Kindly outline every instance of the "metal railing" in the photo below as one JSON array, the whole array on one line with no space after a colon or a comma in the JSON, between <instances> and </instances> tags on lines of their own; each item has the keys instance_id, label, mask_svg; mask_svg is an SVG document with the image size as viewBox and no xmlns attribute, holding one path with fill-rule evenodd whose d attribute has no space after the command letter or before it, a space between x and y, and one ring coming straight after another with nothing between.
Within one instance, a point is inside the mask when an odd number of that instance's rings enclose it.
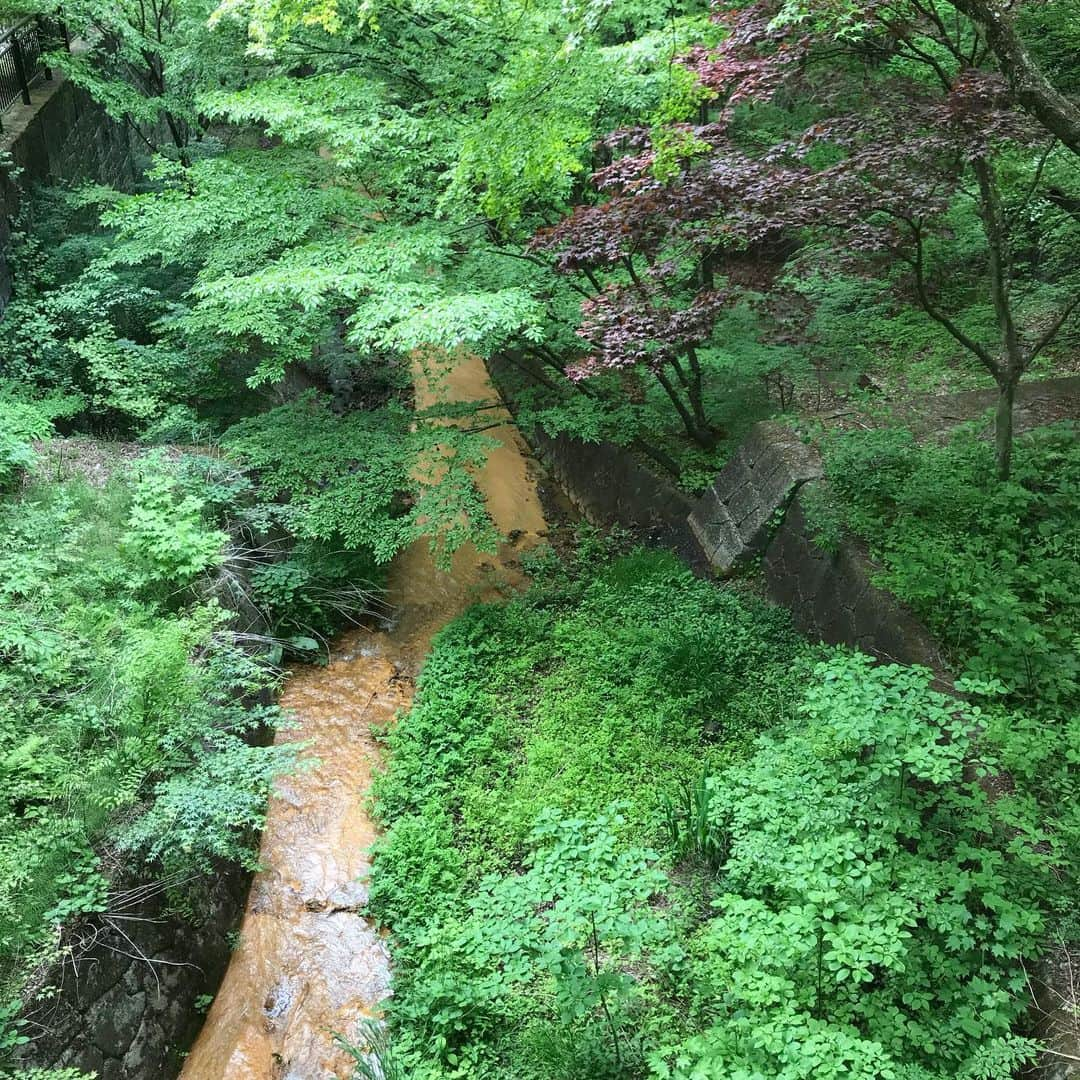
<instances>
[{"instance_id":1,"label":"metal railing","mask_svg":"<svg viewBox=\"0 0 1080 1080\"><path fill-rule=\"evenodd\" d=\"M65 26L37 17L30 17L0 31L0 113L5 112L18 102L31 103L30 90L38 81L52 81L52 71L44 62L43 53L58 47L69 48Z\"/></svg>"}]
</instances>

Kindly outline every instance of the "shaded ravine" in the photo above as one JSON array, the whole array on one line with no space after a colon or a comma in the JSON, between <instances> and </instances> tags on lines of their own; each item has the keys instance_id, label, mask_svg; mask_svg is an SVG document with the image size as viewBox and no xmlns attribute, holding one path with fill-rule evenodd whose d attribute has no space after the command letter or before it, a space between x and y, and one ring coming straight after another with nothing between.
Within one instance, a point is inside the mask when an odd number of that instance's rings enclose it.
<instances>
[{"instance_id":1,"label":"shaded ravine","mask_svg":"<svg viewBox=\"0 0 1080 1080\"><path fill-rule=\"evenodd\" d=\"M350 1058L332 1041L335 1031L351 1036L361 1018L375 1014L389 991L390 961L386 940L358 912L367 898L363 879L370 866L369 849L376 832L364 803L380 754L369 728L386 724L411 700L412 680L434 633L465 607L523 582L516 555L546 533L546 524L537 491L536 467L509 416L506 423L487 432L499 442L476 478L500 534L513 537L492 558L468 546L456 553L449 574L436 568L424 540L413 545L392 562L388 590L397 621L387 632L353 631L338 641L326 668L297 667L281 700L296 722L277 736L278 741L298 740L308 744L302 754L318 763L279 780L268 809L260 856L262 870L254 877L236 951L181 1075L182 1080L312 1080L350 1076ZM468 357L445 361L432 379L416 367L416 396L419 409L438 402L497 401L481 359Z\"/></svg>"}]
</instances>

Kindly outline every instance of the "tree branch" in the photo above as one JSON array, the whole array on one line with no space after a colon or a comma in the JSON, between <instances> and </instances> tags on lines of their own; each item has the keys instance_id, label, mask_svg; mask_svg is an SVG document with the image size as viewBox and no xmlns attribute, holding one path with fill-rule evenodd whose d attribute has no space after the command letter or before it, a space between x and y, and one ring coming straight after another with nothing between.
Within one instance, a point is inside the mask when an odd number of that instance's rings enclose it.
<instances>
[{"instance_id":1,"label":"tree branch","mask_svg":"<svg viewBox=\"0 0 1080 1080\"><path fill-rule=\"evenodd\" d=\"M1039 186L1047 162L1051 154L1057 145L1057 139L1051 139L1039 160L1031 183L1022 201L1010 211L1010 220L1014 220L1027 207Z\"/></svg>"},{"instance_id":2,"label":"tree branch","mask_svg":"<svg viewBox=\"0 0 1080 1080\"><path fill-rule=\"evenodd\" d=\"M493 253L531 263L552 272L553 268L543 260L534 255L515 252L492 245L488 250ZM567 280L566 285L586 299L592 299L593 295L572 280Z\"/></svg>"},{"instance_id":3,"label":"tree branch","mask_svg":"<svg viewBox=\"0 0 1080 1080\"><path fill-rule=\"evenodd\" d=\"M882 18L882 23L910 53L913 58L930 67L937 76L946 91L950 90L955 77L945 70L939 61L929 53L915 45L904 29L891 20Z\"/></svg>"},{"instance_id":4,"label":"tree branch","mask_svg":"<svg viewBox=\"0 0 1080 1080\"><path fill-rule=\"evenodd\" d=\"M915 277L916 292L920 303L929 316L938 323L956 340L975 355L996 377L998 369L996 361L986 348L971 338L963 331L931 301L926 287L925 274L925 254L921 227L913 222L908 222L914 234L916 246L915 256L911 261Z\"/></svg>"},{"instance_id":5,"label":"tree branch","mask_svg":"<svg viewBox=\"0 0 1080 1080\"><path fill-rule=\"evenodd\" d=\"M1051 343L1059 331L1072 314L1080 307L1080 293L1062 308L1049 327L1040 337L1030 349L1027 359L1028 363L1035 359L1042 350Z\"/></svg>"},{"instance_id":6,"label":"tree branch","mask_svg":"<svg viewBox=\"0 0 1080 1080\"><path fill-rule=\"evenodd\" d=\"M603 289L593 270L587 267L582 267L582 272L586 277L597 293L601 293Z\"/></svg>"},{"instance_id":7,"label":"tree branch","mask_svg":"<svg viewBox=\"0 0 1080 1080\"><path fill-rule=\"evenodd\" d=\"M1080 154L1080 107L1053 86L1016 31L1004 5L992 0L952 0L954 6L974 21L982 32L1012 90L1021 106L1038 120L1076 154Z\"/></svg>"}]
</instances>

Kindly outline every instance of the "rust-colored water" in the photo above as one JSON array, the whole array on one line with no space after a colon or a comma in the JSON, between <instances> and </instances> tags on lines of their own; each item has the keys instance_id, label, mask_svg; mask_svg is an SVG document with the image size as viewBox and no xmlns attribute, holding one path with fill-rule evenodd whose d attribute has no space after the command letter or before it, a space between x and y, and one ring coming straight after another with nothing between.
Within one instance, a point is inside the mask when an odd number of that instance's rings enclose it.
<instances>
[{"instance_id":1,"label":"rust-colored water","mask_svg":"<svg viewBox=\"0 0 1080 1080\"><path fill-rule=\"evenodd\" d=\"M296 726L278 734L279 741L299 740L309 744L302 754L318 763L278 781L270 804L261 847L261 870L254 879L236 951L181 1075L183 1080L315 1080L350 1076L350 1060L333 1042L334 1032L351 1035L362 1017L376 1015L389 990L390 963L386 942L357 911L366 900L365 876L375 829L363 805L379 755L369 727L384 725L411 700L412 678L436 630L471 603L523 582L515 556L545 533L546 525L537 493L533 464L516 429L508 423L488 432L499 441L477 478L500 533L512 537L493 558L463 547L448 573L436 569L424 541L403 552L390 567L389 598L398 613L396 625L386 632L355 631L340 639L326 668L305 667L294 670L281 703L294 714ZM415 375L419 407L442 401L497 400L480 359L469 357L441 360L430 378L417 360Z\"/></svg>"}]
</instances>

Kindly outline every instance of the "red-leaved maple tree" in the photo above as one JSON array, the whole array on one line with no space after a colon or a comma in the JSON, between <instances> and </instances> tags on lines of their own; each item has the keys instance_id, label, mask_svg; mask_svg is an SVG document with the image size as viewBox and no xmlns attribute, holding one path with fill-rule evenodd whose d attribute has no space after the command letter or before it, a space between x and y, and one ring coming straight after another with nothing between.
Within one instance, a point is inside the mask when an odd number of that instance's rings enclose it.
<instances>
[{"instance_id":1,"label":"red-leaved maple tree","mask_svg":"<svg viewBox=\"0 0 1080 1080\"><path fill-rule=\"evenodd\" d=\"M1013 402L1018 382L1080 304L1080 294L1025 317L1017 300L1013 270L1019 246L1032 247L1031 206L1049 196L1039 187L1044 164L1060 143L1038 117L1020 107L1015 89L998 69L980 27L957 14L955 27L943 23L936 9L907 4L866 3L859 37L841 43L832 35L777 24L775 5L768 1L717 14L728 32L719 47L694 49L683 59L705 90L706 102L695 122L664 128L659 137L683 148L677 170L661 169L657 134L640 129L614 133L607 148L620 155L592 178L599 201L577 207L564 220L534 237L533 252L551 256L556 270L589 283L579 331L588 351L567 370L572 379L642 365L660 381L693 439L708 447L715 436L704 409L700 348L710 340L718 314L738 295L736 267L785 238L831 245L842 265L886 257L908 267L902 283L920 307L990 372L1000 390L996 447L999 474L1008 477L1011 459ZM946 231L946 216L957 198L975 199L988 263L981 284L995 320L975 334L949 312L928 261L928 244ZM820 119L796 135L762 148L745 139L745 119L757 107L794 98L813 101ZM1006 198L1000 176L1002 154L1018 151L1035 163L1027 193Z\"/></svg>"}]
</instances>

